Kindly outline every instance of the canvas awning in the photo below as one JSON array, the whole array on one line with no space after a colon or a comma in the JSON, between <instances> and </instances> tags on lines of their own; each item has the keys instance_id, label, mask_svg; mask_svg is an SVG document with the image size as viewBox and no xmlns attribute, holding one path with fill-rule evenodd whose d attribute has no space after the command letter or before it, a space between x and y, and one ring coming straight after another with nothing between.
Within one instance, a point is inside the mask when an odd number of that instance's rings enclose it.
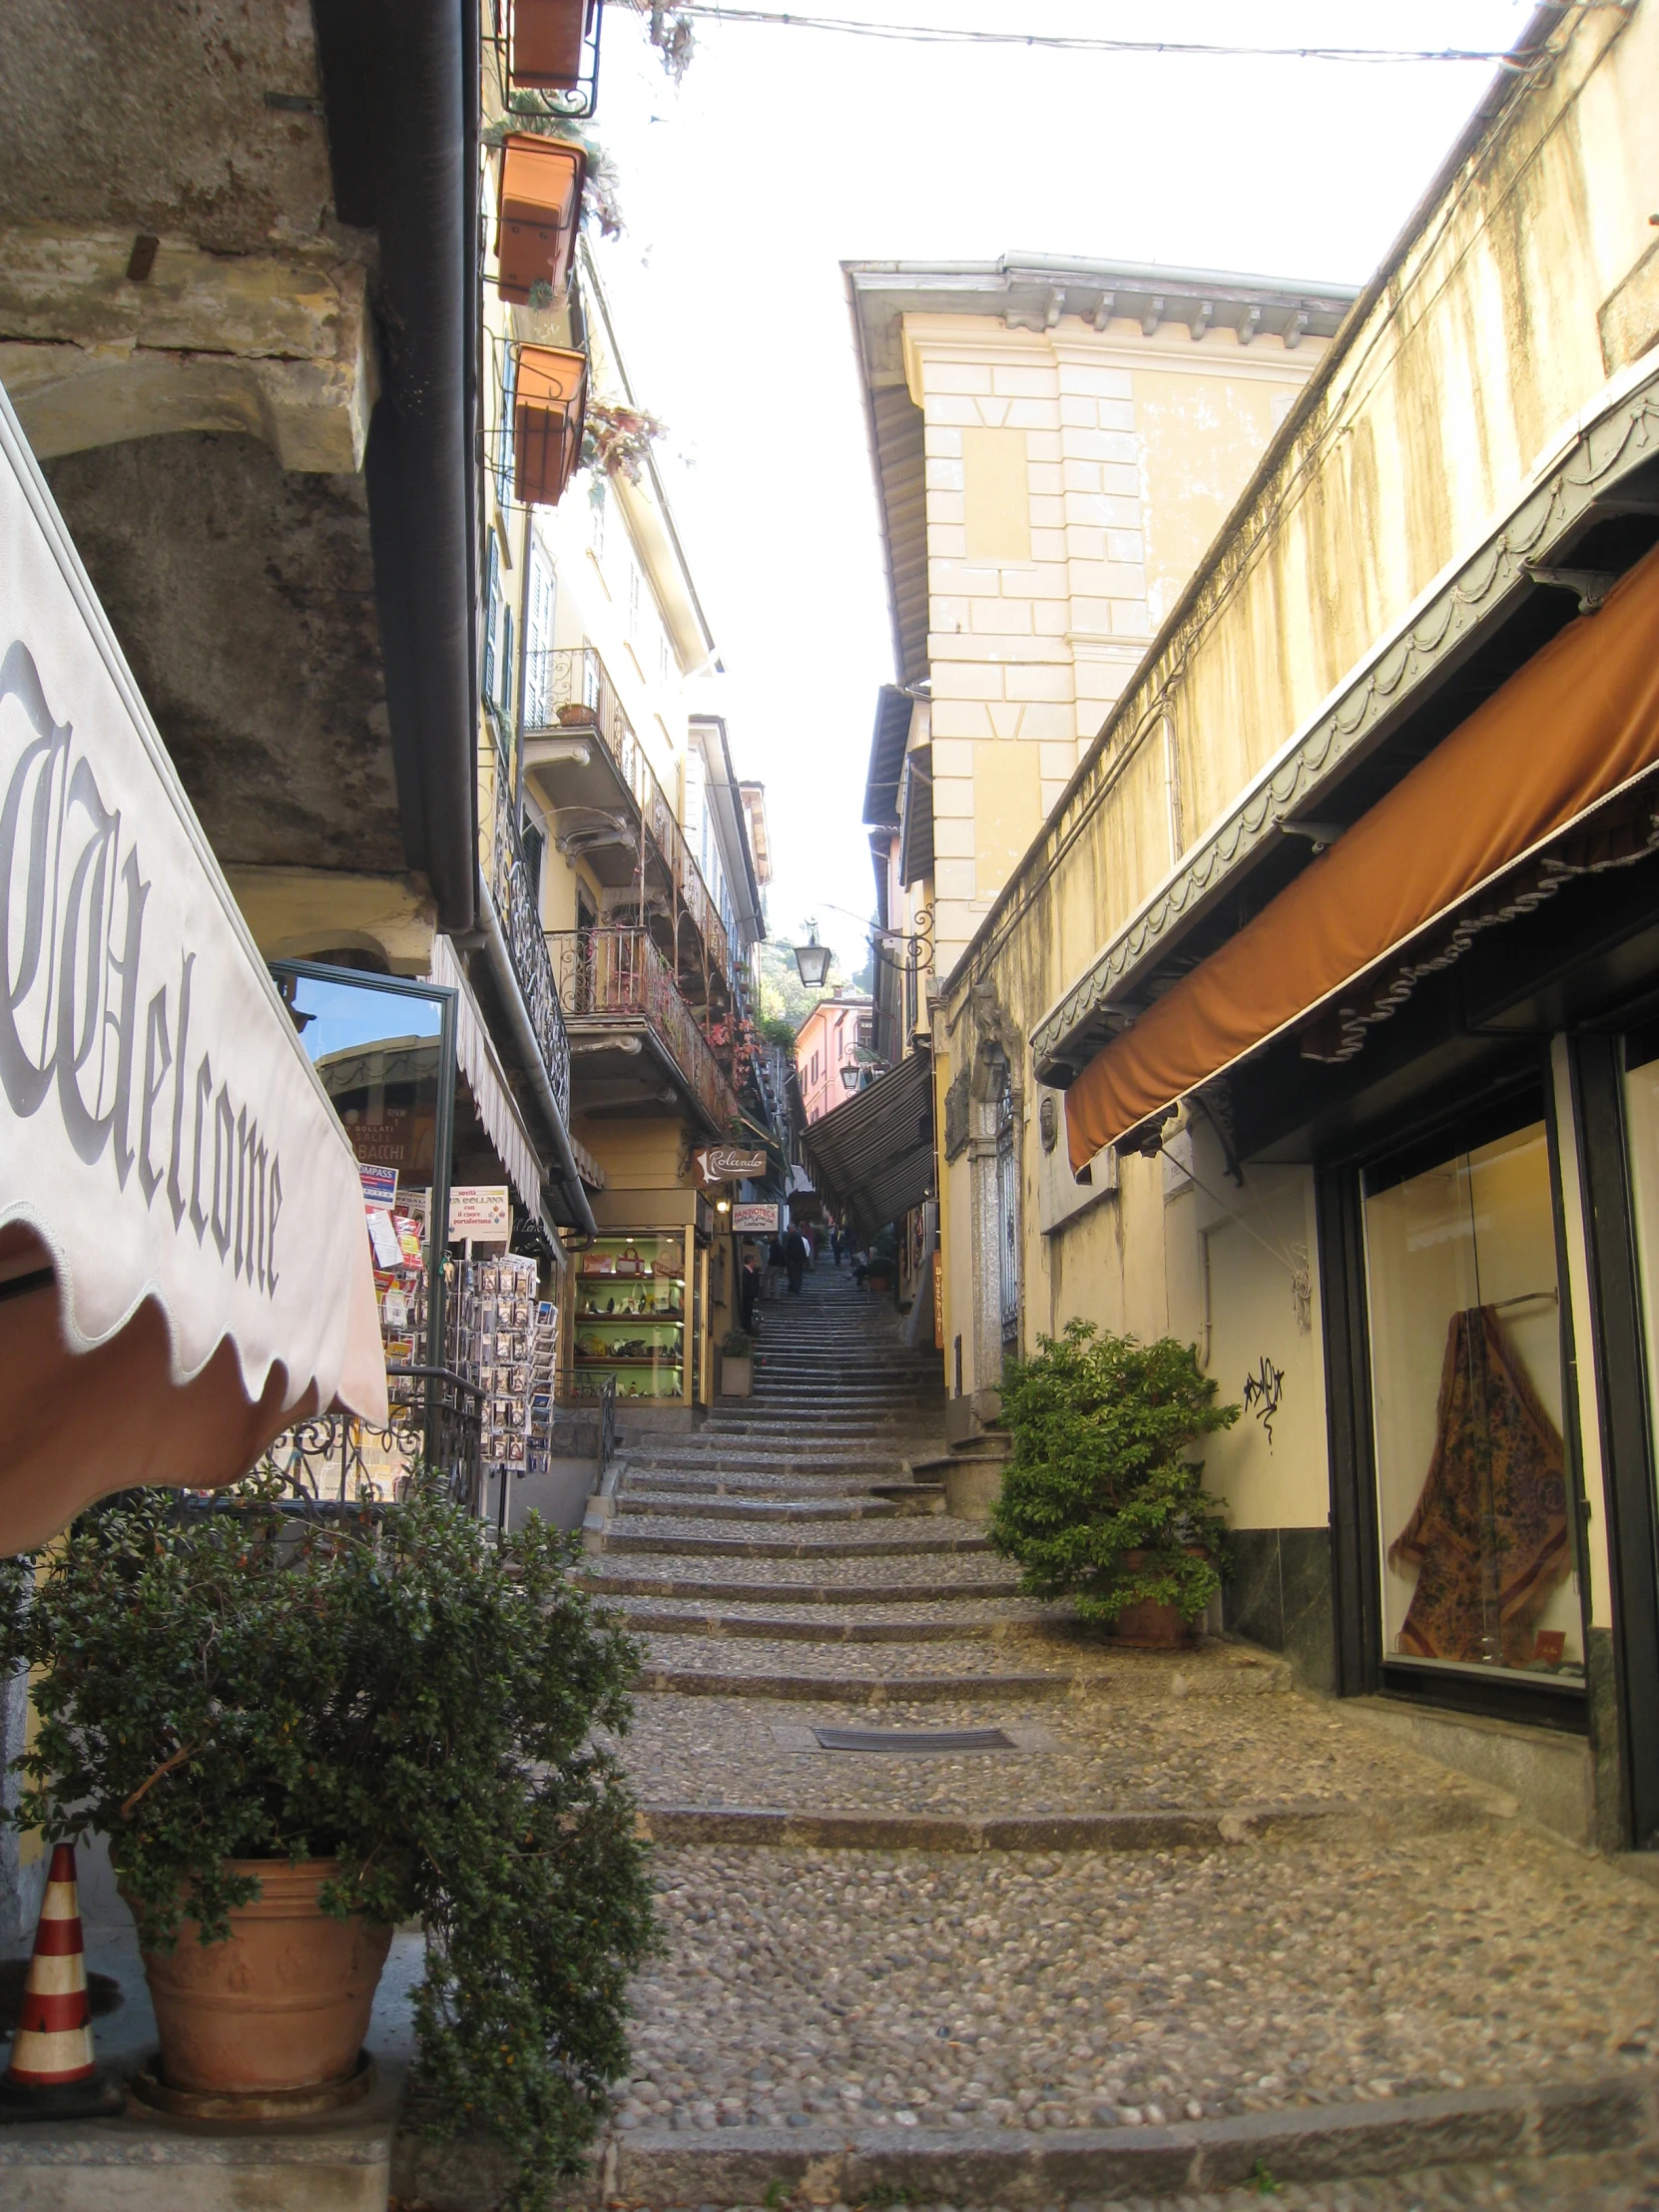
<instances>
[{"instance_id":1,"label":"canvas awning","mask_svg":"<svg viewBox=\"0 0 1659 2212\"><path fill-rule=\"evenodd\" d=\"M1177 982L1085 1066L1066 1094L1069 1155L1074 1169L1289 1027L1322 1013L1336 1033L1378 1018L1380 963L1394 962L1532 862L1547 882L1551 848L1568 833L1594 836L1604 812L1659 762L1659 553L1657 549L1632 569L1596 612L1574 619L1229 940ZM1622 848L1606 856L1564 856L1553 863L1567 873L1629 856Z\"/></svg>"},{"instance_id":2,"label":"canvas awning","mask_svg":"<svg viewBox=\"0 0 1659 2212\"><path fill-rule=\"evenodd\" d=\"M933 1168L931 1056L914 1052L867 1088L808 1127L801 1140L818 1190L835 1206L845 1209L855 1230L868 1237L932 1194Z\"/></svg>"},{"instance_id":3,"label":"canvas awning","mask_svg":"<svg viewBox=\"0 0 1659 2212\"><path fill-rule=\"evenodd\" d=\"M4 394L0 392L0 1554L35 1547L99 1494L134 1483L212 1486L237 1477L295 1415L337 1405L384 1424L386 1384L360 1184L354 1156L226 884Z\"/></svg>"},{"instance_id":4,"label":"canvas awning","mask_svg":"<svg viewBox=\"0 0 1659 2212\"><path fill-rule=\"evenodd\" d=\"M456 991L456 1055L479 1119L520 1200L533 1219L543 1220L542 1171L540 1158L519 1111L465 971L448 940L437 936L433 941L430 981Z\"/></svg>"}]
</instances>

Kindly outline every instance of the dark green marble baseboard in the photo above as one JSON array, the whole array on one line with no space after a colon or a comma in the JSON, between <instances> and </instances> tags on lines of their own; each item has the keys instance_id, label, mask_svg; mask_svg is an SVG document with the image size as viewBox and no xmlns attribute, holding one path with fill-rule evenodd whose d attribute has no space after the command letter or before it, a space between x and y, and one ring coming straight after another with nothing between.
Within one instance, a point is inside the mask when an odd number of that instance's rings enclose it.
<instances>
[{"instance_id":1,"label":"dark green marble baseboard","mask_svg":"<svg viewBox=\"0 0 1659 2212\"><path fill-rule=\"evenodd\" d=\"M1232 1530L1227 1539L1234 1571L1223 1592L1224 1627L1290 1659L1300 1682L1315 1690L1334 1695L1337 1681L1331 1540L1329 1527Z\"/></svg>"}]
</instances>

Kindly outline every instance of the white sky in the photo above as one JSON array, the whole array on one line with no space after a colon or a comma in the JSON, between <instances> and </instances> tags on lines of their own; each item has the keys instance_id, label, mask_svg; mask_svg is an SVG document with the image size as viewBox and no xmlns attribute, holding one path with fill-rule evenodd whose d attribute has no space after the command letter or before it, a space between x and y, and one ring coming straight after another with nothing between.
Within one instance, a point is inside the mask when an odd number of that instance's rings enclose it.
<instances>
[{"instance_id":1,"label":"white sky","mask_svg":"<svg viewBox=\"0 0 1659 2212\"><path fill-rule=\"evenodd\" d=\"M1206 267L1294 278L1363 281L1380 260L1494 73L1487 64L1342 65L1296 61L1088 56L892 44L793 28L699 25L697 56L677 90L647 44L645 20L616 5L606 12L598 134L619 164L627 234L600 255L637 398L670 424L658 458L727 674L720 685L738 773L766 780L774 866L772 933L790 937L807 914L856 967L873 899L860 808L876 689L893 675L879 537L841 274L842 259L992 260L1009 251ZM835 0L822 12L884 21L1253 42L1484 48L1510 45L1531 14L1530 0Z\"/></svg>"}]
</instances>

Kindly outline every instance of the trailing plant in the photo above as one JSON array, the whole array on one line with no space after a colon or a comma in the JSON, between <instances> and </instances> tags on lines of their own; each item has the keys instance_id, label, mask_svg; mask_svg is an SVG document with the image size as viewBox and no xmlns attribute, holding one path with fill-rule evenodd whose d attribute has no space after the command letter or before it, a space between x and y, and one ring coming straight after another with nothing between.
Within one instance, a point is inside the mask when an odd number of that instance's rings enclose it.
<instances>
[{"instance_id":1,"label":"trailing plant","mask_svg":"<svg viewBox=\"0 0 1659 2212\"><path fill-rule=\"evenodd\" d=\"M1202 1485L1202 1463L1188 1456L1200 1437L1232 1426L1241 1408L1216 1403L1217 1383L1200 1371L1194 1351L1167 1337L1147 1346L1073 1319L1059 1338L1042 1338L1031 1358L1009 1363L1001 1388L1002 1414L1015 1443L989 1529L992 1547L1020 1563L1023 1589L1039 1596L1070 1595L1083 1618L1109 1623L1142 1599L1172 1604L1190 1621L1200 1616L1219 1587L1225 1564L1225 1509Z\"/></svg>"},{"instance_id":2,"label":"trailing plant","mask_svg":"<svg viewBox=\"0 0 1659 2212\"><path fill-rule=\"evenodd\" d=\"M626 405L588 398L582 452L583 465L600 469L609 477L622 476L635 485L640 481L653 441L665 433L667 425L648 412Z\"/></svg>"},{"instance_id":3,"label":"trailing plant","mask_svg":"<svg viewBox=\"0 0 1659 2212\"><path fill-rule=\"evenodd\" d=\"M649 1876L628 1787L594 1730L625 1730L638 1649L566 1577L573 1544L536 1518L497 1541L468 1513L421 1486L407 1503L319 1524L257 1477L207 1503L156 1490L124 1492L85 1513L51 1552L0 1569L0 1667L30 1666L39 1730L17 1764L25 1786L10 1820L58 1841L102 1832L149 1948L173 1948L187 1911L207 1942L227 1936L229 1911L257 1895L258 1881L230 1872L231 1859L333 1857L341 1872L321 1893L326 1912L425 1925L427 1968L415 1994L417 2109L434 2132L477 2129L505 2140L522 2163L513 2204L544 2204L555 2173L574 2171L608 2107L607 2083L626 2072L626 1980L655 1943Z\"/></svg>"}]
</instances>

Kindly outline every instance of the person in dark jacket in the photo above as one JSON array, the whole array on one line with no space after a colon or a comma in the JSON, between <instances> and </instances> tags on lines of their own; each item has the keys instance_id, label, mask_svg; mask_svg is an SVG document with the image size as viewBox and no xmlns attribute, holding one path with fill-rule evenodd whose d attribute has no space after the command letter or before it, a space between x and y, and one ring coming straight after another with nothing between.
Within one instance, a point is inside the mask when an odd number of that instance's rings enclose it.
<instances>
[{"instance_id":1,"label":"person in dark jacket","mask_svg":"<svg viewBox=\"0 0 1659 2212\"><path fill-rule=\"evenodd\" d=\"M797 1295L802 1293L805 1269L808 1261L808 1244L802 1232L793 1222L783 1241L790 1293Z\"/></svg>"},{"instance_id":2,"label":"person in dark jacket","mask_svg":"<svg viewBox=\"0 0 1659 2212\"><path fill-rule=\"evenodd\" d=\"M745 1250L738 1286L740 1325L744 1333L751 1335L755 1333L757 1308L762 1286L762 1276L758 1256L752 1247Z\"/></svg>"}]
</instances>

